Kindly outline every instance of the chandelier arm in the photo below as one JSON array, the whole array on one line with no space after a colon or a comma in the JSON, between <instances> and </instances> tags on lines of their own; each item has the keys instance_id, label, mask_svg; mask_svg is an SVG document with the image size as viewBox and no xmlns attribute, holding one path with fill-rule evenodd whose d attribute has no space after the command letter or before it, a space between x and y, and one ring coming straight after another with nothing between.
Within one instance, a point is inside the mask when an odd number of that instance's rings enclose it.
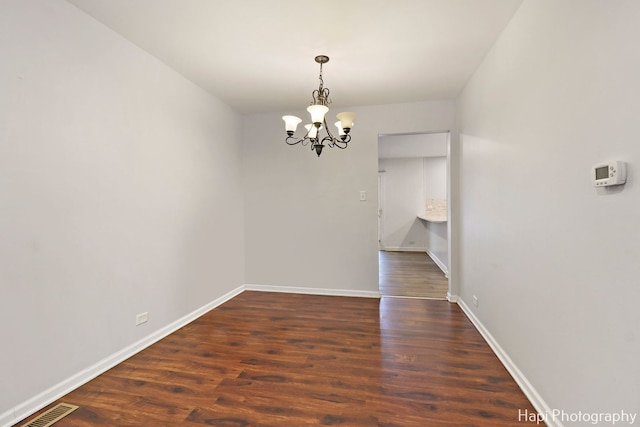
<instances>
[{"instance_id":1,"label":"chandelier arm","mask_svg":"<svg viewBox=\"0 0 640 427\"><path fill-rule=\"evenodd\" d=\"M310 129L302 136L303 137L297 138L293 135L288 136L285 138L285 142L289 145L295 145L300 144L304 146L308 145L311 140L309 137Z\"/></svg>"},{"instance_id":2,"label":"chandelier arm","mask_svg":"<svg viewBox=\"0 0 640 427\"><path fill-rule=\"evenodd\" d=\"M301 142L303 140L292 136L288 136L285 138L285 142L289 145L295 145Z\"/></svg>"},{"instance_id":3,"label":"chandelier arm","mask_svg":"<svg viewBox=\"0 0 640 427\"><path fill-rule=\"evenodd\" d=\"M348 139L347 137L344 141L340 140L341 141L336 141L335 146L341 149L345 149L348 147L348 143L350 140L350 136Z\"/></svg>"},{"instance_id":4,"label":"chandelier arm","mask_svg":"<svg viewBox=\"0 0 640 427\"><path fill-rule=\"evenodd\" d=\"M332 143L337 140L332 133L326 121L326 115L324 119L323 117L324 126L324 130L325 129Z\"/></svg>"},{"instance_id":5,"label":"chandelier arm","mask_svg":"<svg viewBox=\"0 0 640 427\"><path fill-rule=\"evenodd\" d=\"M295 145L300 143L305 139L303 138L296 138L292 136L288 136L285 138L285 142L289 145Z\"/></svg>"},{"instance_id":6,"label":"chandelier arm","mask_svg":"<svg viewBox=\"0 0 640 427\"><path fill-rule=\"evenodd\" d=\"M325 136L322 140L321 142L324 143L326 142L327 144L327 146L332 147L336 144L335 143L334 139L329 136Z\"/></svg>"},{"instance_id":7,"label":"chandelier arm","mask_svg":"<svg viewBox=\"0 0 640 427\"><path fill-rule=\"evenodd\" d=\"M307 137L297 138L296 138L292 136L286 138L285 141L288 145L295 145L300 144L303 146L307 146L310 142L314 141L312 139Z\"/></svg>"},{"instance_id":8,"label":"chandelier arm","mask_svg":"<svg viewBox=\"0 0 640 427\"><path fill-rule=\"evenodd\" d=\"M349 143L351 139L351 135L345 135L344 139L341 138L343 137L337 138L331 138L328 136L323 139L323 141L326 140L330 141L327 145L331 147L335 146L341 149L344 149L348 147L348 143Z\"/></svg>"}]
</instances>

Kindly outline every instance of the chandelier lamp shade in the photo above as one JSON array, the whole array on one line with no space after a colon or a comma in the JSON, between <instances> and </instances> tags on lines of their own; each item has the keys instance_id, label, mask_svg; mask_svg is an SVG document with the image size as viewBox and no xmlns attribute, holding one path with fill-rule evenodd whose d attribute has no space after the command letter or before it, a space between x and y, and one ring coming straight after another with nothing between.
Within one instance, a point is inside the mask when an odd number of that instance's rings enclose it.
<instances>
[{"instance_id":1,"label":"chandelier lamp shade","mask_svg":"<svg viewBox=\"0 0 640 427\"><path fill-rule=\"evenodd\" d=\"M311 117L311 123L305 125L306 133L301 137L295 137L295 133L298 126L302 121L299 117L287 115L283 117L287 136L285 142L290 145L300 144L303 146L311 145L311 149L315 151L318 157L320 156L324 147L337 147L341 149L346 149L351 139L350 131L353 126L355 117L355 113L351 112L342 112L336 115L338 120L335 124L337 131L337 137L331 132L326 120L326 115L329 110L328 106L331 102L329 99L329 89L324 87L322 66L329 61L329 57L324 55L315 56L315 61L320 64L319 87L312 92L312 104L306 108ZM320 133L323 129L327 136L321 137Z\"/></svg>"}]
</instances>

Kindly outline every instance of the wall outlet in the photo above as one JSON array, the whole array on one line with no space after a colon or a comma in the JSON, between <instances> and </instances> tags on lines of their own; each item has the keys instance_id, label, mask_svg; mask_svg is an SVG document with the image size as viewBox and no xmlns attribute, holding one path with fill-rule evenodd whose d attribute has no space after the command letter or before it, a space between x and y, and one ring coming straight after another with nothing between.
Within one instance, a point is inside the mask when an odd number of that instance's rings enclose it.
<instances>
[{"instance_id":1,"label":"wall outlet","mask_svg":"<svg viewBox=\"0 0 640 427\"><path fill-rule=\"evenodd\" d=\"M473 305L476 307L478 307L478 297L474 295L473 296Z\"/></svg>"},{"instance_id":2,"label":"wall outlet","mask_svg":"<svg viewBox=\"0 0 640 427\"><path fill-rule=\"evenodd\" d=\"M136 322L136 326L140 325L147 322L148 320L148 312L144 312L137 315L135 320Z\"/></svg>"}]
</instances>

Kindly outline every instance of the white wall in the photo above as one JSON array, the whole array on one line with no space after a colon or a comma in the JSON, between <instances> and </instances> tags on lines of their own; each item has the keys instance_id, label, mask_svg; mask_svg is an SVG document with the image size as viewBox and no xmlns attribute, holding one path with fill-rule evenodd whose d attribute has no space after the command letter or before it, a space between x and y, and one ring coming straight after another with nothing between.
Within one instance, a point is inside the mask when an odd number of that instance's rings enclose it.
<instances>
[{"instance_id":1,"label":"white wall","mask_svg":"<svg viewBox=\"0 0 640 427\"><path fill-rule=\"evenodd\" d=\"M462 159L461 170L461 297L550 408L569 412L640 412L640 312L637 306L640 299L640 228L637 221L640 208L638 121L640 114L640 25L640 3L636 1L554 0L529 0L524 3L466 87L459 100ZM629 181L623 188L593 189L590 177L592 164L613 159L628 161ZM480 299L476 309L470 303L474 294ZM565 422L564 425L593 425L588 422Z\"/></svg>"},{"instance_id":2,"label":"white wall","mask_svg":"<svg viewBox=\"0 0 640 427\"><path fill-rule=\"evenodd\" d=\"M347 150L325 149L320 159L307 148L285 145L282 114L256 114L243 117L243 142L245 182L245 280L248 284L295 287L310 289L343 290L377 294L378 290L377 230L377 152L378 134L448 130L454 127L454 103L449 101L376 106L352 107L358 115L352 133L353 139ZM362 189L369 195L366 202L359 201L359 193ZM286 112L304 117L307 113L301 110ZM332 107L329 114L348 109ZM339 100L339 93L331 94L335 102Z\"/></svg>"},{"instance_id":3,"label":"white wall","mask_svg":"<svg viewBox=\"0 0 640 427\"><path fill-rule=\"evenodd\" d=\"M449 132L432 132L434 133L406 134L383 134L378 137L378 152L379 158L400 158L423 157L446 157L449 137Z\"/></svg>"},{"instance_id":4,"label":"white wall","mask_svg":"<svg viewBox=\"0 0 640 427\"><path fill-rule=\"evenodd\" d=\"M424 158L405 158L403 159L379 159L379 169L384 171L382 180L384 200L381 205L383 211L381 229L381 247L386 250L403 251L427 251L427 238L425 224L416 216L424 212L425 196L425 185Z\"/></svg>"},{"instance_id":5,"label":"white wall","mask_svg":"<svg viewBox=\"0 0 640 427\"><path fill-rule=\"evenodd\" d=\"M447 199L447 164L446 157L425 157L420 160L422 160L423 180L424 184L423 195L424 199Z\"/></svg>"},{"instance_id":6,"label":"white wall","mask_svg":"<svg viewBox=\"0 0 640 427\"><path fill-rule=\"evenodd\" d=\"M13 416L38 404L36 396L243 284L243 216L238 132L239 116L172 70L62 0L6 0L0 6L0 191L0 424L11 423ZM136 313L149 311L149 322L139 327L133 326Z\"/></svg>"},{"instance_id":7,"label":"white wall","mask_svg":"<svg viewBox=\"0 0 640 427\"><path fill-rule=\"evenodd\" d=\"M381 224L381 245L383 249L395 251L427 251L446 272L448 263L447 223L426 222L417 218L417 215L425 213L425 200L431 198L447 199L447 164L446 157L417 157L415 158L384 158L379 160L379 170L384 171L382 179L384 201L382 205L383 212Z\"/></svg>"},{"instance_id":8,"label":"white wall","mask_svg":"<svg viewBox=\"0 0 640 427\"><path fill-rule=\"evenodd\" d=\"M425 157L423 160L424 182L424 191L423 200L430 199L447 199L447 157ZM422 221L426 229L426 250L430 256L440 267L447 275L449 263L447 227L447 223L439 223ZM424 201L422 208L424 210Z\"/></svg>"}]
</instances>

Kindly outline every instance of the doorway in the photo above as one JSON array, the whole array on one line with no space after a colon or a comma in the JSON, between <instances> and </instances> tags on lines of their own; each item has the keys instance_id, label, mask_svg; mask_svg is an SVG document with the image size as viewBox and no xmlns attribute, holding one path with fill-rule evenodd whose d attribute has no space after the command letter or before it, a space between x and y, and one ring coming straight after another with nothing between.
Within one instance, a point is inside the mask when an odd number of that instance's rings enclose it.
<instances>
[{"instance_id":1,"label":"doorway","mask_svg":"<svg viewBox=\"0 0 640 427\"><path fill-rule=\"evenodd\" d=\"M442 299L446 299L449 290L448 269L449 261L448 192L450 178L449 167L450 132L437 132L389 134L379 135L378 142L379 153L378 204L379 276L380 292L382 296Z\"/></svg>"}]
</instances>

